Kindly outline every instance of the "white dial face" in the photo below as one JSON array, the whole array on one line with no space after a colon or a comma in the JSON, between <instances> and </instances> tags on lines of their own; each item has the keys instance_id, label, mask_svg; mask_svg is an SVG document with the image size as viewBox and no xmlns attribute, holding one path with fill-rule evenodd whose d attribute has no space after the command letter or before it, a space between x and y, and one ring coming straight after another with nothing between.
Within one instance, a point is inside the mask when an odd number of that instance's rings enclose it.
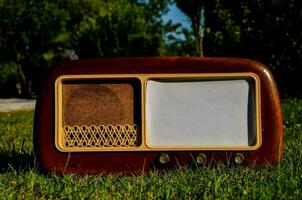
<instances>
[{"instance_id":1,"label":"white dial face","mask_svg":"<svg viewBox=\"0 0 302 200\"><path fill-rule=\"evenodd\" d=\"M253 85L246 79L239 79L235 80L211 80L181 81L169 81L149 80L147 83L146 98L146 109L147 139L149 147L161 147L168 146L179 147L184 146L188 147L192 146L250 146L254 144L256 135L255 132L255 125L253 89Z\"/></svg>"}]
</instances>

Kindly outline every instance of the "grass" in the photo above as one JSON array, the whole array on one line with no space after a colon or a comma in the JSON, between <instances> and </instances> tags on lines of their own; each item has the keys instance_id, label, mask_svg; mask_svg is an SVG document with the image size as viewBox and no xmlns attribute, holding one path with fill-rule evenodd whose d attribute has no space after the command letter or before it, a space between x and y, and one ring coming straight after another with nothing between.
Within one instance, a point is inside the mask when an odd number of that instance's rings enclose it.
<instances>
[{"instance_id":1,"label":"grass","mask_svg":"<svg viewBox=\"0 0 302 200\"><path fill-rule=\"evenodd\" d=\"M279 166L259 168L250 167L248 168L224 165L214 168L203 167L198 169L181 169L164 173L156 171L147 176L120 176L122 175L108 176L96 175L82 176L70 175L58 176L54 174L46 176L38 172L36 165L33 158L32 135L33 111L23 111L7 113L0 113L0 199L121 199L302 199L302 99L287 99L282 102L283 108L285 134L284 155Z\"/></svg>"}]
</instances>

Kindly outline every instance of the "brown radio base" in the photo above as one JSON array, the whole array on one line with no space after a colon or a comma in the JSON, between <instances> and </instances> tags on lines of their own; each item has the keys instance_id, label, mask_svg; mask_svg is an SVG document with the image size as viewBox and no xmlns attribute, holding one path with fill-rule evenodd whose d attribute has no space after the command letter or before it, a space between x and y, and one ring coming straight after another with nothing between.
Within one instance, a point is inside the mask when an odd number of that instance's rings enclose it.
<instances>
[{"instance_id":1,"label":"brown radio base","mask_svg":"<svg viewBox=\"0 0 302 200\"><path fill-rule=\"evenodd\" d=\"M161 58L105 58L70 62L57 67L51 72L43 87L37 102L35 114L34 139L34 148L41 167L48 172L65 173L118 173L127 174L146 173L153 169L174 169L180 166L194 166L228 162L244 165L269 165L278 164L282 157L283 141L283 130L281 110L277 88L272 75L266 67L255 61L231 58L202 58L166 57ZM247 113L248 126L244 129L239 129L235 123L225 129L230 130L246 130L249 138L243 138L247 143L233 143L229 141L227 133L220 132L223 141L213 141L209 139L190 141L190 137L199 139L198 134L177 133L179 128L175 128L175 135L171 140L167 139L174 133L162 132L165 141L160 141L157 134L165 128L165 123L155 119L163 115L155 115L164 109L168 110L169 104L164 103L166 95L164 91L156 97L164 98L160 104L152 104L153 92L152 85L161 87L153 91L155 96L160 89L171 88L171 95L175 95L183 102L182 89L177 90L178 84L190 91L190 85L204 87L204 82L219 82L223 92L224 81L235 80L233 85L237 84L236 80L242 80L239 85L243 94L247 94L245 90L248 86L248 103L242 103L243 95L238 97L244 108L249 110L243 113L238 112L238 119ZM217 85L206 84L209 96ZM170 123L174 122L174 116L162 116ZM218 122L222 124L217 130L230 120L225 118ZM209 130L216 130L214 126L208 120ZM233 105L231 101L221 99L220 102ZM199 126L203 121L196 124L188 122L188 126ZM163 129L153 129L154 126L163 127ZM230 112L230 118L237 113ZM205 137L212 137L210 131ZM220 107L213 104L213 109ZM192 99L188 102L199 102ZM190 130L189 127L184 127L184 130ZM237 138L234 132L231 137ZM219 96L219 91L213 94ZM213 120L218 116L212 115Z\"/></svg>"}]
</instances>

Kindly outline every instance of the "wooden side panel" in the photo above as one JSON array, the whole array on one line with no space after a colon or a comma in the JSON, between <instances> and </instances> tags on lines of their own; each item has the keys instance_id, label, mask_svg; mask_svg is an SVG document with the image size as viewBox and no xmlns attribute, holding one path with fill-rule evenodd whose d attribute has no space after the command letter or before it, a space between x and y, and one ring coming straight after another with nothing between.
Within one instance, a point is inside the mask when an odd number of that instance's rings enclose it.
<instances>
[{"instance_id":1,"label":"wooden side panel","mask_svg":"<svg viewBox=\"0 0 302 200\"><path fill-rule=\"evenodd\" d=\"M241 153L245 158L244 164L248 165L253 163L264 164L276 164L281 160L283 145L283 130L281 110L278 92L274 79L269 70L259 63L249 60L225 58L194 58L169 57L165 58L107 58L72 62L59 66L53 70L43 86L42 91L37 102L36 109L34 135L34 145L41 167L48 172L54 171L58 173L122 173L127 174L147 172L154 168L161 169L170 169L177 168L179 164L183 166L194 163L192 158L196 158L200 152L206 155L208 162L223 162L228 159L232 159L236 153ZM91 74L140 74L175 73L238 73L240 72L251 72L256 74L260 78L261 90L261 110L262 132L262 145L258 150L249 152L211 151L166 152L170 157L170 162L164 165L159 163L158 159L162 152L84 152L64 153L57 150L55 146L55 109L54 84L56 79L62 75ZM122 89L131 90L127 84L114 89ZM128 120L134 116L124 116ZM65 91L66 98L71 94ZM70 119L66 116L65 121L76 119ZM81 103L75 99L73 103ZM76 91L76 87L69 90ZM65 109L69 109L67 104Z\"/></svg>"}]
</instances>

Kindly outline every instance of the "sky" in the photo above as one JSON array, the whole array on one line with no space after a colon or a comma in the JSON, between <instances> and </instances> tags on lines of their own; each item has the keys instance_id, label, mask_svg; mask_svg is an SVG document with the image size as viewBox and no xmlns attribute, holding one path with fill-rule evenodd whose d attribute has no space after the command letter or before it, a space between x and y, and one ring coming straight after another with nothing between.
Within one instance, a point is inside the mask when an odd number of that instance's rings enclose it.
<instances>
[{"instance_id":1,"label":"sky","mask_svg":"<svg viewBox=\"0 0 302 200\"><path fill-rule=\"evenodd\" d=\"M179 10L175 4L173 4L169 6L169 12L165 15L163 17L164 22L168 22L170 20L175 23L181 23L184 28L190 28L190 26L189 19Z\"/></svg>"}]
</instances>

